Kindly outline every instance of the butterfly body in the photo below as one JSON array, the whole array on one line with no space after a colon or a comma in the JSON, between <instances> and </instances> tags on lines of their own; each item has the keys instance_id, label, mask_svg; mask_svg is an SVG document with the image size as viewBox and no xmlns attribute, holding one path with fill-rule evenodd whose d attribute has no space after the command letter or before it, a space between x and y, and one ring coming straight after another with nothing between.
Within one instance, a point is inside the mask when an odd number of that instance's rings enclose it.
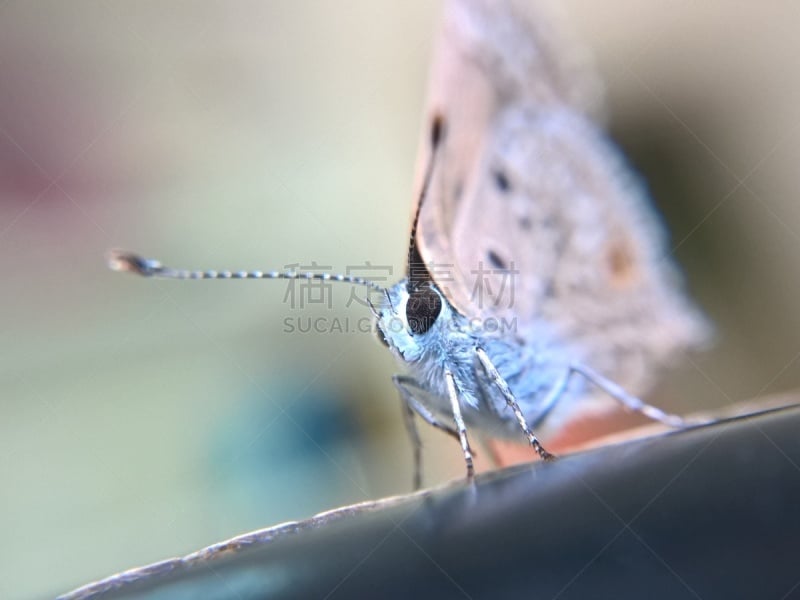
<instances>
[{"instance_id":1,"label":"butterfly body","mask_svg":"<svg viewBox=\"0 0 800 600\"><path fill-rule=\"evenodd\" d=\"M469 321L514 323L513 332L481 330L476 340L512 393L530 427L548 437L574 422L610 413L620 407L619 394L608 394L611 381L631 395L646 394L662 368L688 349L699 347L708 339L709 325L682 292L680 275L669 254L666 233L651 205L645 186L602 129L602 87L587 56L563 26L553 2L522 0L448 0L429 84L428 111L430 122L440 119L447 129L438 146L422 141L419 167L433 163L428 190L419 194L413 241L422 263L430 265L431 282L447 300L451 309ZM473 371L480 387L489 387L483 407L494 407L513 435L514 416L510 404L497 401L497 382L480 367ZM496 434L493 416L474 418L476 425ZM424 381L415 364L406 363L413 377ZM593 383L572 373L592 370ZM446 265L444 276L437 276L437 265Z\"/></svg>"}]
</instances>

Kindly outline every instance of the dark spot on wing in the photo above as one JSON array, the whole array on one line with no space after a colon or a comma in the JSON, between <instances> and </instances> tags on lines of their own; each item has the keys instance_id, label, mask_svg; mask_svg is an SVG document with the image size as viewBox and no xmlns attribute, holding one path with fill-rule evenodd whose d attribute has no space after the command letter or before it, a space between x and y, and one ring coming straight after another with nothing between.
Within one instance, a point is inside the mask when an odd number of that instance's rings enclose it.
<instances>
[{"instance_id":1,"label":"dark spot on wing","mask_svg":"<svg viewBox=\"0 0 800 600\"><path fill-rule=\"evenodd\" d=\"M518 223L521 229L527 231L531 230L532 226L532 223L529 217L526 216L524 217L519 218Z\"/></svg>"},{"instance_id":2,"label":"dark spot on wing","mask_svg":"<svg viewBox=\"0 0 800 600\"><path fill-rule=\"evenodd\" d=\"M623 285L629 282L634 276L635 266L635 262L633 254L627 242L623 239L618 239L611 242L608 248L606 257L609 269L611 273L613 281L618 284Z\"/></svg>"},{"instance_id":3,"label":"dark spot on wing","mask_svg":"<svg viewBox=\"0 0 800 600\"><path fill-rule=\"evenodd\" d=\"M431 133L431 145L434 149L440 143L444 135L444 131L445 127L444 122L444 117L438 113L434 115L432 124Z\"/></svg>"},{"instance_id":4,"label":"dark spot on wing","mask_svg":"<svg viewBox=\"0 0 800 600\"><path fill-rule=\"evenodd\" d=\"M499 191L505 194L511 190L511 186L510 182L506 173L499 169L495 169L492 174L494 179L495 184Z\"/></svg>"},{"instance_id":5,"label":"dark spot on wing","mask_svg":"<svg viewBox=\"0 0 800 600\"><path fill-rule=\"evenodd\" d=\"M504 260L495 252L492 250L488 250L487 257L490 263L496 268L505 270L509 268L508 267Z\"/></svg>"},{"instance_id":6,"label":"dark spot on wing","mask_svg":"<svg viewBox=\"0 0 800 600\"><path fill-rule=\"evenodd\" d=\"M463 192L463 180L459 179L455 184L453 190L453 203L458 204L462 198Z\"/></svg>"}]
</instances>

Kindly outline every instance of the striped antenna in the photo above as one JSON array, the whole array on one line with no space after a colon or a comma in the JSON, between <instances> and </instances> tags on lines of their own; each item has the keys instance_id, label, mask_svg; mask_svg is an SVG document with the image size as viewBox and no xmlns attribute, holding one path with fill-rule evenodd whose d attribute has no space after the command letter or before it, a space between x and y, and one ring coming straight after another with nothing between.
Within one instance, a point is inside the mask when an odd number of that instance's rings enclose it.
<instances>
[{"instance_id":1,"label":"striped antenna","mask_svg":"<svg viewBox=\"0 0 800 600\"><path fill-rule=\"evenodd\" d=\"M386 291L383 287L376 283L361 277L339 274L321 273L294 271L238 271L194 270L176 269L164 266L157 260L144 258L136 254L121 250L112 250L109 255L108 266L115 271L134 273L146 277L187 280L216 279L279 279L296 280L300 279L342 282L366 287L382 293Z\"/></svg>"}]
</instances>

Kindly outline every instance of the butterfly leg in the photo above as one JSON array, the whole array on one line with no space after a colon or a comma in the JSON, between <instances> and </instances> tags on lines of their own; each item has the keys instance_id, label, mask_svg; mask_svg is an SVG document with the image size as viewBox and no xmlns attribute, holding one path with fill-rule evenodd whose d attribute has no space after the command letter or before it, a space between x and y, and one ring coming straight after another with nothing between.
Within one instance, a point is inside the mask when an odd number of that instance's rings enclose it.
<instances>
[{"instance_id":1,"label":"butterfly leg","mask_svg":"<svg viewBox=\"0 0 800 600\"><path fill-rule=\"evenodd\" d=\"M430 425L459 440L459 435L456 430L442 423L420 402L415 398L415 393L420 394L426 393L413 378L402 375L395 375L392 380L399 392L403 404L405 425L412 444L414 467L414 477L413 482L415 491L421 487L422 465L421 442L414 418L415 413Z\"/></svg>"},{"instance_id":2,"label":"butterfly leg","mask_svg":"<svg viewBox=\"0 0 800 600\"><path fill-rule=\"evenodd\" d=\"M667 413L653 406L646 403L625 391L622 387L591 369L582 365L572 365L569 369L570 373L578 373L616 400L629 409L640 413L653 420L671 427L680 428L690 425L690 422L676 415Z\"/></svg>"},{"instance_id":3,"label":"butterfly leg","mask_svg":"<svg viewBox=\"0 0 800 600\"><path fill-rule=\"evenodd\" d=\"M540 457L545 460L556 458L545 449L528 425L520 407L508 385L499 373L489 357L482 348L476 346L475 351L486 373L492 381L498 388L504 397L508 405L512 410L519 424L531 445Z\"/></svg>"},{"instance_id":4,"label":"butterfly leg","mask_svg":"<svg viewBox=\"0 0 800 600\"><path fill-rule=\"evenodd\" d=\"M421 448L422 444L414 418L414 411L410 403L401 395L402 405L405 425L407 433L412 445L413 461L413 490L420 490L422 483L422 461Z\"/></svg>"},{"instance_id":5,"label":"butterfly leg","mask_svg":"<svg viewBox=\"0 0 800 600\"><path fill-rule=\"evenodd\" d=\"M445 379L454 419L457 427L458 434L462 449L467 469L467 478L471 480L474 475L473 454L468 441L466 427L461 410L454 378L452 372L445 371Z\"/></svg>"}]
</instances>

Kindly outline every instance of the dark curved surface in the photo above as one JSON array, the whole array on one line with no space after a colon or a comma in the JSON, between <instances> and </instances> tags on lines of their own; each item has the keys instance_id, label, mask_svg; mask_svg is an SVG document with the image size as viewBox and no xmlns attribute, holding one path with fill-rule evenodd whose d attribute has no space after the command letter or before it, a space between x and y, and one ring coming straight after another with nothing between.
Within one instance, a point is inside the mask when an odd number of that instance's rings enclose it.
<instances>
[{"instance_id":1,"label":"dark curved surface","mask_svg":"<svg viewBox=\"0 0 800 600\"><path fill-rule=\"evenodd\" d=\"M151 573L130 572L75 592L74 598L232 598L456 598L633 599L800 598L800 408L792 407L563 458L555 462L520 466L479 477L473 485L464 483L418 495L357 507L260 532L178 559L150 567Z\"/></svg>"}]
</instances>

